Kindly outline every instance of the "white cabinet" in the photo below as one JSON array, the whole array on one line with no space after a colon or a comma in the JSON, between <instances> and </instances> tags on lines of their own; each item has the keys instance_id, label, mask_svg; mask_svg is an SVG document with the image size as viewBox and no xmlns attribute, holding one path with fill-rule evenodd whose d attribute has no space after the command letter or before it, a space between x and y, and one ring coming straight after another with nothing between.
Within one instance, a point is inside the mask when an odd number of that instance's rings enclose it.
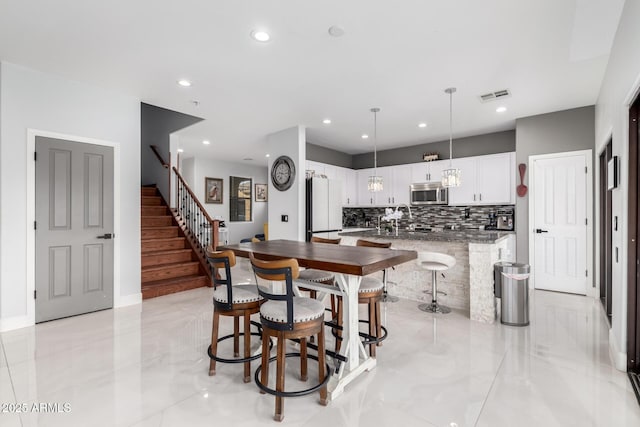
<instances>
[{"instance_id":1,"label":"white cabinet","mask_svg":"<svg viewBox=\"0 0 640 427\"><path fill-rule=\"evenodd\" d=\"M375 193L368 191L368 177L374 175L374 168L356 170L310 161L306 161L306 169L315 171L315 175L324 175L331 179L339 179L342 183L342 206L396 206L403 203L410 204L409 184L419 182L440 181L443 170L449 168L450 160L435 161L377 168L377 174L383 178L383 191ZM452 166L462 170L461 186L449 189L449 205L470 205L511 204L515 203L515 153L502 153L493 155L453 159Z\"/></svg>"},{"instance_id":2,"label":"white cabinet","mask_svg":"<svg viewBox=\"0 0 640 427\"><path fill-rule=\"evenodd\" d=\"M344 193L343 206L354 206L358 204L358 193L360 190L357 185L356 171L352 169L346 168L342 168L344 173L345 178L344 183Z\"/></svg>"},{"instance_id":3,"label":"white cabinet","mask_svg":"<svg viewBox=\"0 0 640 427\"><path fill-rule=\"evenodd\" d=\"M410 165L401 165L399 166L394 166L392 180L390 183L391 191L391 201L393 205L404 204L410 204L410 185L412 181L412 169Z\"/></svg>"},{"instance_id":4,"label":"white cabinet","mask_svg":"<svg viewBox=\"0 0 640 427\"><path fill-rule=\"evenodd\" d=\"M374 206L376 199L375 197L376 193L370 192L367 190L368 185L368 180L369 176L373 174L373 169L361 169L356 171L356 183L358 190L358 196L357 198L359 206Z\"/></svg>"},{"instance_id":5,"label":"white cabinet","mask_svg":"<svg viewBox=\"0 0 640 427\"><path fill-rule=\"evenodd\" d=\"M449 205L474 205L507 204L515 203L515 153L501 153L501 154L455 159L453 161L453 165L461 170L461 187L449 188Z\"/></svg>"},{"instance_id":6,"label":"white cabinet","mask_svg":"<svg viewBox=\"0 0 640 427\"><path fill-rule=\"evenodd\" d=\"M335 175L334 179L340 180L342 183L342 206L356 206L358 202L357 197L356 171L352 169L348 168L339 167L335 167Z\"/></svg>"},{"instance_id":7,"label":"white cabinet","mask_svg":"<svg viewBox=\"0 0 640 427\"><path fill-rule=\"evenodd\" d=\"M375 193L367 191L368 177L374 175L374 168L357 170L358 204L364 206L395 206L402 203L408 204L410 200L409 187L411 180L411 165L398 165L400 166L378 167L375 173L383 179L383 190Z\"/></svg>"},{"instance_id":8,"label":"white cabinet","mask_svg":"<svg viewBox=\"0 0 640 427\"><path fill-rule=\"evenodd\" d=\"M342 181L342 202L343 206L356 206L358 203L357 196L358 192L357 187L356 171L352 169L322 163L308 160L306 162L306 170L314 171L315 176L325 176L329 179L336 179Z\"/></svg>"},{"instance_id":9,"label":"white cabinet","mask_svg":"<svg viewBox=\"0 0 640 427\"><path fill-rule=\"evenodd\" d=\"M515 203L515 156L511 153L505 153L496 155L484 156L479 160L476 174L478 185L478 201L482 204L492 204Z\"/></svg>"},{"instance_id":10,"label":"white cabinet","mask_svg":"<svg viewBox=\"0 0 640 427\"><path fill-rule=\"evenodd\" d=\"M418 183L434 181L440 181L442 176L442 170L449 168L449 160L441 160L435 161L411 164L411 183Z\"/></svg>"},{"instance_id":11,"label":"white cabinet","mask_svg":"<svg viewBox=\"0 0 640 427\"><path fill-rule=\"evenodd\" d=\"M465 158L453 159L452 163L453 167L461 170L461 185L458 187L448 188L448 199L449 205L471 205L476 204L476 168L477 162L475 157Z\"/></svg>"}]
</instances>

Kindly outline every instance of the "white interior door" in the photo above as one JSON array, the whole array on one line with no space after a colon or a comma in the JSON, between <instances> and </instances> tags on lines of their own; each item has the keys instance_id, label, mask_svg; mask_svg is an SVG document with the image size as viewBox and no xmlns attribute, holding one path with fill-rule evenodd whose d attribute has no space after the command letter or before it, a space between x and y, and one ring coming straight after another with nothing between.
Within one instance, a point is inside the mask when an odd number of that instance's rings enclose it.
<instances>
[{"instance_id":1,"label":"white interior door","mask_svg":"<svg viewBox=\"0 0 640 427\"><path fill-rule=\"evenodd\" d=\"M36 250L35 255L36 323L113 307L113 266L114 260L112 235L114 226L113 197L114 156L112 147L66 141L52 138L36 137Z\"/></svg>"},{"instance_id":2,"label":"white interior door","mask_svg":"<svg viewBox=\"0 0 640 427\"><path fill-rule=\"evenodd\" d=\"M585 155L569 155L562 157L534 160L533 165L534 171L533 218L531 222L533 230L534 247L533 262L535 288L586 295L587 287L587 176L586 172L587 160Z\"/></svg>"}]
</instances>

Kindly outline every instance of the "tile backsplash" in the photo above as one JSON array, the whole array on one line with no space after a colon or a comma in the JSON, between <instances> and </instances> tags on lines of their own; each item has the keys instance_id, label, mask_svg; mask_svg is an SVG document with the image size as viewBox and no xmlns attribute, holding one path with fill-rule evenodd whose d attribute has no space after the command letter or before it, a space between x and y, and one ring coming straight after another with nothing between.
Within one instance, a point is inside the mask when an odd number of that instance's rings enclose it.
<instances>
[{"instance_id":1,"label":"tile backsplash","mask_svg":"<svg viewBox=\"0 0 640 427\"><path fill-rule=\"evenodd\" d=\"M489 225L489 213L497 213L498 210L508 209L513 210L514 206L510 205L468 206L452 206L424 205L422 206L412 206L413 222L416 226L449 227L453 225L465 228L477 228L482 225ZM343 208L343 227L376 227L378 215L384 215L385 207L358 208ZM408 213L406 207L399 208L404 214L402 218L399 222L399 227L407 227L410 222L408 218ZM468 211L468 218L465 216Z\"/></svg>"}]
</instances>

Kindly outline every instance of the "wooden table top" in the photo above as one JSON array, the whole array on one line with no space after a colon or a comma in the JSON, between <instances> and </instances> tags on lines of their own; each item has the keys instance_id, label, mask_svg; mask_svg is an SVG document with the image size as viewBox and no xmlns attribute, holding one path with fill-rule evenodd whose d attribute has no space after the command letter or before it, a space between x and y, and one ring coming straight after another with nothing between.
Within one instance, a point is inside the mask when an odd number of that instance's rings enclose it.
<instances>
[{"instance_id":1,"label":"wooden table top","mask_svg":"<svg viewBox=\"0 0 640 427\"><path fill-rule=\"evenodd\" d=\"M334 272L363 276L400 264L413 260L417 258L417 252L413 251L378 248L303 242L288 240L270 240L258 242L243 243L218 247L218 250L233 250L237 256L248 258L251 251L266 260L271 259L293 258L297 259L300 266Z\"/></svg>"}]
</instances>

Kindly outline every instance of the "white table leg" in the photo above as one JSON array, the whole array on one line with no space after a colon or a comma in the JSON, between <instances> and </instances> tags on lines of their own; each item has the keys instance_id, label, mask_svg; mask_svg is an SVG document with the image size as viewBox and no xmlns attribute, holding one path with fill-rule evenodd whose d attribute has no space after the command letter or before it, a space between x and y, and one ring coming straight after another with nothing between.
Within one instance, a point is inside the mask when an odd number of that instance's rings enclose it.
<instances>
[{"instance_id":1,"label":"white table leg","mask_svg":"<svg viewBox=\"0 0 640 427\"><path fill-rule=\"evenodd\" d=\"M343 392L345 386L363 372L367 371L375 367L376 360L369 357L360 340L359 333L358 310L358 291L361 279L360 276L341 274L336 274L336 280L342 292L343 304L343 339L340 354L344 356L348 357L348 361L342 365L339 373L333 375L328 384L328 394L329 400L333 400Z\"/></svg>"}]
</instances>

